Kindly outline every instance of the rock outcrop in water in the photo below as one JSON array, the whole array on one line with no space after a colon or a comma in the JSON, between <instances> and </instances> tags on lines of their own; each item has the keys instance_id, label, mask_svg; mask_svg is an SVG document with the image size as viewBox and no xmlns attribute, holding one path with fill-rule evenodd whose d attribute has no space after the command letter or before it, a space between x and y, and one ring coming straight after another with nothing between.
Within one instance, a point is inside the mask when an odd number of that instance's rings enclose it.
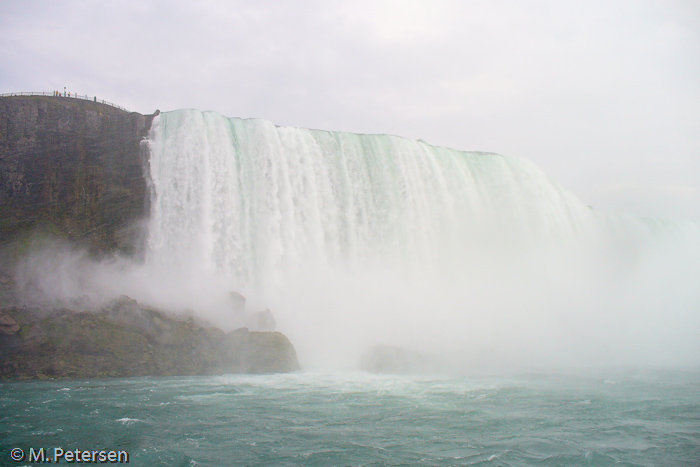
<instances>
[{"instance_id":1,"label":"rock outcrop in water","mask_svg":"<svg viewBox=\"0 0 700 467\"><path fill-rule=\"evenodd\" d=\"M227 333L199 321L192 317L176 317L142 305L126 296L109 303L97 310L76 312L68 309L49 309L13 307L0 309L0 378L78 378L183 375L204 375L238 373L272 373L297 371L299 365L294 347L283 334L276 332L251 332L244 328Z\"/></svg>"}]
</instances>

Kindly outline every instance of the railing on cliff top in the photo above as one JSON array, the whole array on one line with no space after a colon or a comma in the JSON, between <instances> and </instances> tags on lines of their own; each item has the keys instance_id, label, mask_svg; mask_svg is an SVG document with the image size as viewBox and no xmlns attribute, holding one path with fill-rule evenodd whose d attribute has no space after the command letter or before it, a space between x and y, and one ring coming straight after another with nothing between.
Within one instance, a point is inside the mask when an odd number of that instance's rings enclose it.
<instances>
[{"instance_id":1,"label":"railing on cliff top","mask_svg":"<svg viewBox=\"0 0 700 467\"><path fill-rule=\"evenodd\" d=\"M91 97L87 95L71 94L64 95L59 92L17 92L13 93L8 93L0 94L0 97L25 96L43 96L54 97L64 99L72 99L74 98L86 100L107 105L127 112L131 112L130 111L118 105L108 102L104 100L98 100L95 96Z\"/></svg>"}]
</instances>

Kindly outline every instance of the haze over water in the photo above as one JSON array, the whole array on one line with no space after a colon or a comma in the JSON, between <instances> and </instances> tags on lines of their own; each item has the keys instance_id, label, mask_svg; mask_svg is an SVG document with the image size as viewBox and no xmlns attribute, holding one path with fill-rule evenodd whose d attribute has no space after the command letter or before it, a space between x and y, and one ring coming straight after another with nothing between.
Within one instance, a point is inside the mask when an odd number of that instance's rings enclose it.
<instances>
[{"instance_id":1,"label":"haze over water","mask_svg":"<svg viewBox=\"0 0 700 467\"><path fill-rule=\"evenodd\" d=\"M278 127L264 120L229 119L213 112L185 110L164 113L154 121L149 141L152 201L145 266L151 271L148 290L131 292L135 297L171 308L190 308L226 328L238 325L227 302L229 290L245 294L251 309L271 307L281 330L294 341L303 365L313 368L355 368L361 352L376 344L395 345L442 357L450 368L493 371L526 368L613 365L684 365L700 363L700 226L699 222L645 219L599 212L578 200L526 160L493 154L463 152L387 135L363 135Z\"/></svg>"}]
</instances>

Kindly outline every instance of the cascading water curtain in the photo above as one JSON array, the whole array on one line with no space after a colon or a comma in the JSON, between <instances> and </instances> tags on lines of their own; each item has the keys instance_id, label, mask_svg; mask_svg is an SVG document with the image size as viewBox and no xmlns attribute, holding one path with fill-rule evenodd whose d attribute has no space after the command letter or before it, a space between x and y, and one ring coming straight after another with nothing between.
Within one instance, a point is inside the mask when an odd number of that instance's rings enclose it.
<instances>
[{"instance_id":1,"label":"cascading water curtain","mask_svg":"<svg viewBox=\"0 0 700 467\"><path fill-rule=\"evenodd\" d=\"M383 336L410 312L411 319L395 342L411 342L419 333L430 329L436 341L464 341L465 329L471 330L470 339L488 347L490 340L545 342L553 336L595 348L596 330L617 322L622 333L624 318L610 319L616 308L632 310L655 305L647 314L658 316L669 293L680 297L685 317L700 301L687 282L700 279L698 263L700 239L698 222L674 222L604 214L594 210L552 181L527 160L493 154L458 151L393 136L356 134L278 127L264 120L227 118L213 112L183 110L163 113L153 121L150 138L150 166L153 195L146 262L169 271L182 270L185 275L211 274L224 277L231 288L271 302L277 299L279 321L293 333L328 320L328 328ZM662 271L665 266L686 271L678 278ZM300 304L294 312L283 310L293 302ZM420 279L412 282L402 280L413 273ZM313 303L309 296L319 296L320 303ZM696 318L689 329L700 327ZM649 320L646 333L655 329ZM571 337L585 332L588 338Z\"/></svg>"}]
</instances>

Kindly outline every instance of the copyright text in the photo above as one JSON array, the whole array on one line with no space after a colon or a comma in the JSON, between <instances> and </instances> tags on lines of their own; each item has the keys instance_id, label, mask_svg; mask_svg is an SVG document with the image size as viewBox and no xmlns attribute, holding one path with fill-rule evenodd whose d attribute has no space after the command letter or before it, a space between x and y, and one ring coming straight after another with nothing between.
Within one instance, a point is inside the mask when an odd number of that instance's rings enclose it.
<instances>
[{"instance_id":1,"label":"copyright text","mask_svg":"<svg viewBox=\"0 0 700 467\"><path fill-rule=\"evenodd\" d=\"M79 449L69 450L65 450L61 447L51 448L35 448L31 447L27 452L20 448L15 448L11 450L10 457L17 462L27 460L28 462L43 463L59 463L63 460L67 463L129 463L129 456L127 452L122 450L118 451L112 450L83 450Z\"/></svg>"}]
</instances>

